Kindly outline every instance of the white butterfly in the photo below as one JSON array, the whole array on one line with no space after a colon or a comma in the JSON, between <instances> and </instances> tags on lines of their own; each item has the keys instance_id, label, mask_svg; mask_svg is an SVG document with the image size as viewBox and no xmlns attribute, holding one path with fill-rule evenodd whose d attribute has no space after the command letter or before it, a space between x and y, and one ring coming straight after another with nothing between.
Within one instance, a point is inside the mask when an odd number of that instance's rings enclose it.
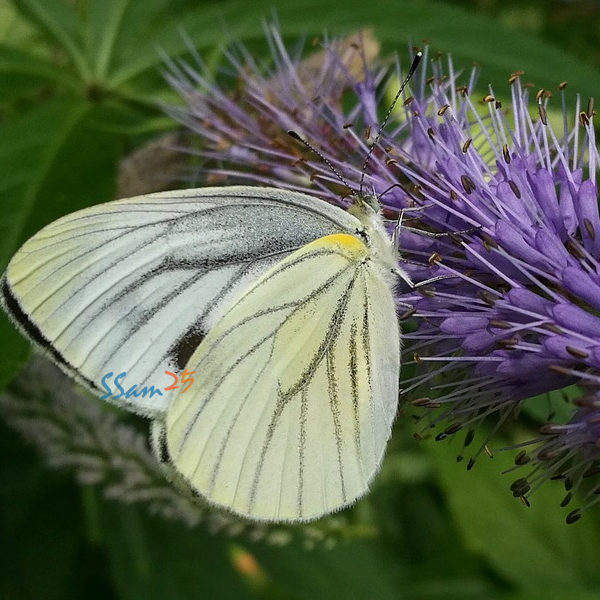
<instances>
[{"instance_id":1,"label":"white butterfly","mask_svg":"<svg viewBox=\"0 0 600 600\"><path fill-rule=\"evenodd\" d=\"M106 392L106 375L126 372L126 380L137 385L113 402L155 419L164 444L156 444L188 482L207 501L250 519L269 521L309 521L348 505L364 494L380 466L397 409L400 360L400 334L392 290L399 276L410 284L408 276L398 266L397 244L386 233L376 198L355 194L348 212L307 195L263 187L234 186L153 194L95 206L58 219L27 241L14 256L2 278L2 304L16 325L69 373L99 396ZM179 374L185 369L194 373L192 386L182 394L180 388L159 395L141 394L168 371Z\"/></svg>"}]
</instances>

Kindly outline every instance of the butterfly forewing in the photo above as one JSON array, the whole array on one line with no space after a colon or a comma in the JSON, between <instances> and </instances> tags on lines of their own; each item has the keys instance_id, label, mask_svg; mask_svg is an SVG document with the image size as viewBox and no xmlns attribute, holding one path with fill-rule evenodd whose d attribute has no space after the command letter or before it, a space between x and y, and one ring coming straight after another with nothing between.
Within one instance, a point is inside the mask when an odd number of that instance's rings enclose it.
<instances>
[{"instance_id":1,"label":"butterfly forewing","mask_svg":"<svg viewBox=\"0 0 600 600\"><path fill-rule=\"evenodd\" d=\"M56 221L35 235L17 252L2 279L2 302L9 314L27 335L49 352L61 366L87 384L95 393L104 394L101 378L108 373L127 373L126 380L141 387L173 382L163 374L166 369L179 374L207 332L234 301L259 276L291 252L326 234L356 230L357 220L337 208L302 194L266 188L240 186L163 193L114 202L80 211ZM161 395L132 396L119 402L146 414L155 414L167 408L170 391Z\"/></svg>"},{"instance_id":2,"label":"butterfly forewing","mask_svg":"<svg viewBox=\"0 0 600 600\"><path fill-rule=\"evenodd\" d=\"M398 326L391 291L369 256L368 249L358 238L345 234L327 236L303 247L265 273L213 328L186 367L197 372L192 390L175 398L167 413L166 430L170 458L192 486L210 501L253 519L286 521L307 520L346 506L365 493L380 465L396 411L400 351Z\"/></svg>"}]
</instances>

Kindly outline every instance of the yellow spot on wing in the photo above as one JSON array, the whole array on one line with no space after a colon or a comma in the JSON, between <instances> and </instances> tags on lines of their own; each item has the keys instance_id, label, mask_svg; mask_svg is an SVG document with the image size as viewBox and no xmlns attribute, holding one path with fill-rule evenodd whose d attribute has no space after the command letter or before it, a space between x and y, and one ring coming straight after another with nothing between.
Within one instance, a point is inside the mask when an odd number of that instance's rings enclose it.
<instances>
[{"instance_id":1,"label":"yellow spot on wing","mask_svg":"<svg viewBox=\"0 0 600 600\"><path fill-rule=\"evenodd\" d=\"M362 241L356 237L348 234L339 233L326 236L318 239L311 243L306 247L329 247L341 253L351 260L360 259L368 254L368 249Z\"/></svg>"}]
</instances>

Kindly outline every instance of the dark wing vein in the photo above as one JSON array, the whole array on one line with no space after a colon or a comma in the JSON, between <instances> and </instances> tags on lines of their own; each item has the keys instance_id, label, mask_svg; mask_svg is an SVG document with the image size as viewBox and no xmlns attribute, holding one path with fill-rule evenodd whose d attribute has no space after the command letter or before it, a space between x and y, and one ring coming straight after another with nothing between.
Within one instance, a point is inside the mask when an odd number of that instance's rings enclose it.
<instances>
[{"instance_id":1,"label":"dark wing vein","mask_svg":"<svg viewBox=\"0 0 600 600\"><path fill-rule=\"evenodd\" d=\"M314 374L324 358L327 358L338 336L357 275L355 271L346 289L339 299L322 343L307 367L292 387L285 392L279 394L262 446L251 489L249 505L251 511L255 499L265 459L279 420L285 407L298 393L307 388ZM338 446L338 458L340 453L341 437L340 432L336 428L335 433ZM356 269L355 264L348 267Z\"/></svg>"}]
</instances>

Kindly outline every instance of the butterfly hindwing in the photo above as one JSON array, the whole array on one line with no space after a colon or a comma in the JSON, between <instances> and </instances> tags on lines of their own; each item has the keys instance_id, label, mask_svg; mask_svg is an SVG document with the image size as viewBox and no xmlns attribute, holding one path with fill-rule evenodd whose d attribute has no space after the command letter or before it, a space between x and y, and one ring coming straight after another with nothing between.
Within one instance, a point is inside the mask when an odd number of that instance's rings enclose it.
<instances>
[{"instance_id":1,"label":"butterfly hindwing","mask_svg":"<svg viewBox=\"0 0 600 600\"><path fill-rule=\"evenodd\" d=\"M400 353L398 328L392 293L362 241L350 235L337 233L310 243L270 269L240 298L210 332L189 362L187 369L195 372L193 387L174 398L166 416L166 437L170 458L192 487L210 501L252 519L282 521L309 520L352 503L365 492L380 465L397 408Z\"/></svg>"}]
</instances>

